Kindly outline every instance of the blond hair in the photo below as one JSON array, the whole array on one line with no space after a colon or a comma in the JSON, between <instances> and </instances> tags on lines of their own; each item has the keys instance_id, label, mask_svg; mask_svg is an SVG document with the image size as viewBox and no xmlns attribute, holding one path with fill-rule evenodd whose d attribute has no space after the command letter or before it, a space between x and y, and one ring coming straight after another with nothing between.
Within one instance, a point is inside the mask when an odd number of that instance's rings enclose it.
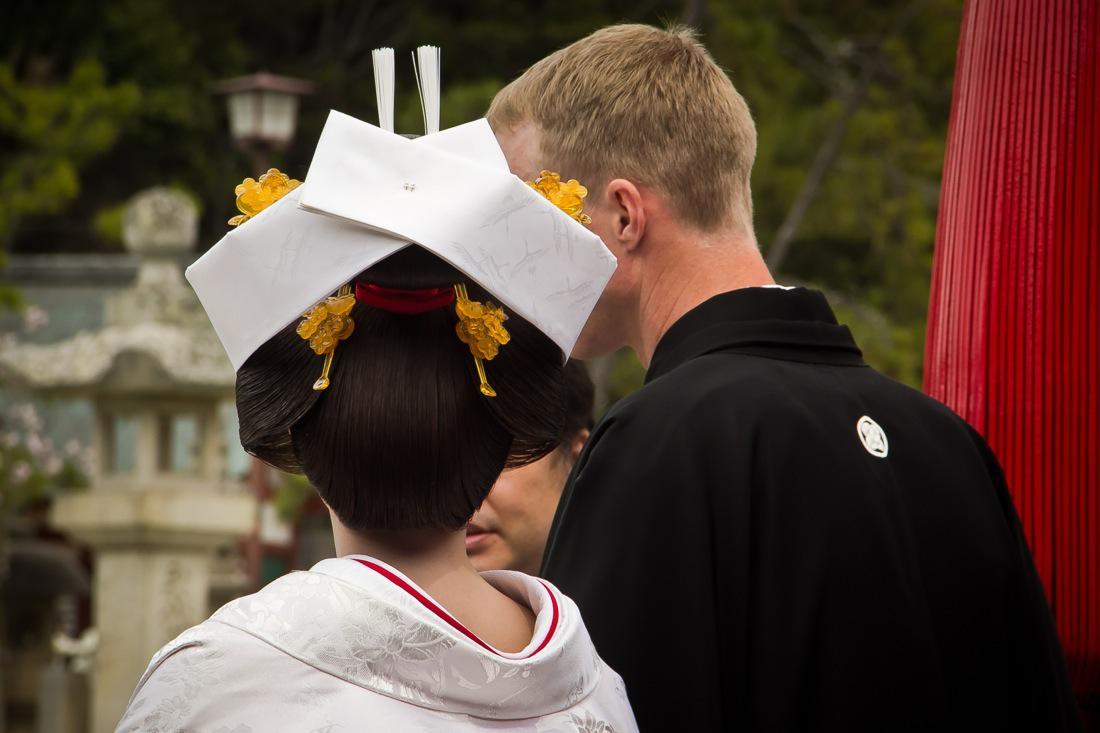
<instances>
[{"instance_id":1,"label":"blond hair","mask_svg":"<svg viewBox=\"0 0 1100 733\"><path fill-rule=\"evenodd\" d=\"M682 221L706 232L730 223L752 235L751 169L756 149L756 130L747 104L690 29L677 27L664 30L649 26L635 24L608 26L540 60L496 95L486 116L495 131L507 131L529 122L538 130L540 167L556 170L595 189L618 177L656 189L665 194Z\"/></svg>"}]
</instances>

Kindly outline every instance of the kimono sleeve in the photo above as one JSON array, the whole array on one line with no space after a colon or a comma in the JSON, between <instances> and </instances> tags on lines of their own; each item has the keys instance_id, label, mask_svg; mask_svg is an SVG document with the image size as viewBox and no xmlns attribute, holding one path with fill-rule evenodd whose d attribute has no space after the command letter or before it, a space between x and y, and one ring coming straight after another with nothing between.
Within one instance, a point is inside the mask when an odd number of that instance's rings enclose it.
<instances>
[{"instance_id":1,"label":"kimono sleeve","mask_svg":"<svg viewBox=\"0 0 1100 733\"><path fill-rule=\"evenodd\" d=\"M228 655L203 625L189 630L160 650L152 659L133 692L125 712L116 729L116 733L152 733L198 729L206 703L206 698L216 694L234 673L228 666Z\"/></svg>"},{"instance_id":2,"label":"kimono sleeve","mask_svg":"<svg viewBox=\"0 0 1100 733\"><path fill-rule=\"evenodd\" d=\"M1064 656L1044 590L1000 464L987 443L972 427L966 426L983 459L1006 520L1015 539L1018 561L1019 582L1016 590L1018 597L1014 606L1017 610L1019 652L1023 657L1019 668L1030 670L1034 677L1025 687L1032 696L1029 707L1034 715L1035 730L1080 730L1079 713L1068 675Z\"/></svg>"}]
</instances>

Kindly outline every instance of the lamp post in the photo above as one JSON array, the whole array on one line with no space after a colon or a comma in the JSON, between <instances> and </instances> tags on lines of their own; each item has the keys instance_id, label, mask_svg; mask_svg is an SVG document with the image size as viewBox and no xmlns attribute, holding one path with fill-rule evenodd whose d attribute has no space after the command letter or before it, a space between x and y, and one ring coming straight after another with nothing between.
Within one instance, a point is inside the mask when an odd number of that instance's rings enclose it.
<instances>
[{"instance_id":1,"label":"lamp post","mask_svg":"<svg viewBox=\"0 0 1100 733\"><path fill-rule=\"evenodd\" d=\"M263 173L269 166L272 153L286 149L294 137L296 128L299 98L313 93L315 85L310 81L275 75L265 71L222 81L212 85L212 92L226 97L230 130L234 143L248 155L253 166L255 175Z\"/></svg>"},{"instance_id":2,"label":"lamp post","mask_svg":"<svg viewBox=\"0 0 1100 733\"><path fill-rule=\"evenodd\" d=\"M259 176L269 169L272 154L286 149L294 138L300 97L314 93L315 84L309 81L281 76L262 71L254 74L218 82L211 86L212 93L225 96L231 135L235 145L249 156L253 176ZM258 504L252 531L241 543L246 573L252 586L257 589L264 584L264 558L282 561L289 567L289 557L293 548L293 536L283 537L285 529L276 519L270 476L270 469L253 456L247 482Z\"/></svg>"}]
</instances>

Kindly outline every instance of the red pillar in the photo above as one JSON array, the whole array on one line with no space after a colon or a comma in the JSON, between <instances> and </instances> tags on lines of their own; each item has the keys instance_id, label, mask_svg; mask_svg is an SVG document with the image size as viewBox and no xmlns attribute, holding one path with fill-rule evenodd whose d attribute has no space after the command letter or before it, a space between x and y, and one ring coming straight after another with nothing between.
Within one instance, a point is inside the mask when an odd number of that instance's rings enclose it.
<instances>
[{"instance_id":1,"label":"red pillar","mask_svg":"<svg viewBox=\"0 0 1100 733\"><path fill-rule=\"evenodd\" d=\"M1078 693L1095 700L1100 693L1100 46L1100 4L1095 0L968 0L960 40L940 206L926 348L925 390L957 411L986 437L1003 465L1052 607Z\"/></svg>"}]
</instances>

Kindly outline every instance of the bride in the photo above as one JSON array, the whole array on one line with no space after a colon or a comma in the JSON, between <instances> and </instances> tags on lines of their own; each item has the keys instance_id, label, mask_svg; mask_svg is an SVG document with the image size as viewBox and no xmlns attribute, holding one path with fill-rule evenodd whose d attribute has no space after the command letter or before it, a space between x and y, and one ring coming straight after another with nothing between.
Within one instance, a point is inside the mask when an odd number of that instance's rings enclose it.
<instances>
[{"instance_id":1,"label":"bride","mask_svg":"<svg viewBox=\"0 0 1100 733\"><path fill-rule=\"evenodd\" d=\"M550 452L562 439L562 363L615 264L581 222L583 188L549 174L529 187L510 175L484 121L411 141L333 112L303 187L275 170L238 188L239 224L187 272L237 370L236 396L242 443L251 454L284 471L304 473L329 508L338 557L280 578L258 592L230 603L156 653L137 686L118 731L256 731L417 730L630 731L636 728L621 678L599 659L573 602L544 580L511 571L476 572L465 553L464 528L504 467L524 465ZM443 170L469 183L467 199L456 202L453 180L438 181Z\"/></svg>"}]
</instances>

